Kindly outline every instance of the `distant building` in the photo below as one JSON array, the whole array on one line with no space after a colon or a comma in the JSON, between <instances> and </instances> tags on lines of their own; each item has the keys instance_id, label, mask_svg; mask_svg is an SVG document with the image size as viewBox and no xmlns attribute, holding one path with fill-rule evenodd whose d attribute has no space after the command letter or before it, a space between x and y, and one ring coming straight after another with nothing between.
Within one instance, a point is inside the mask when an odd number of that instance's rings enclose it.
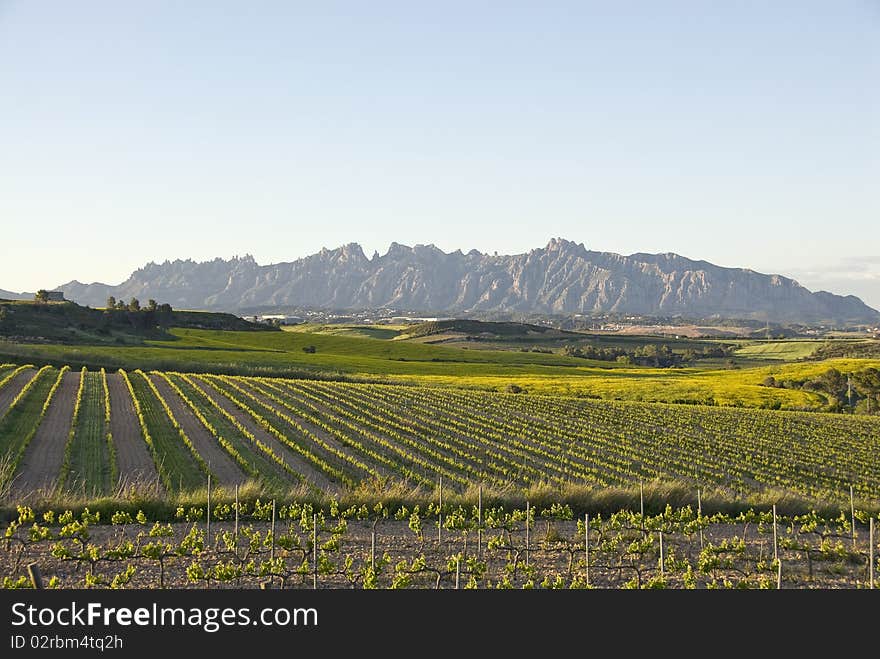
<instances>
[{"instance_id":1,"label":"distant building","mask_svg":"<svg viewBox=\"0 0 880 659\"><path fill-rule=\"evenodd\" d=\"M435 322L447 320L453 320L453 318L427 317L397 316L395 316L390 319L391 324L421 323L426 322Z\"/></svg>"},{"instance_id":2,"label":"distant building","mask_svg":"<svg viewBox=\"0 0 880 659\"><path fill-rule=\"evenodd\" d=\"M63 291L48 291L48 295L47 300L51 302L61 302L65 301L64 295Z\"/></svg>"},{"instance_id":3,"label":"distant building","mask_svg":"<svg viewBox=\"0 0 880 659\"><path fill-rule=\"evenodd\" d=\"M262 315L256 315L252 316L253 320L252 322L257 322L266 324L293 325L298 324L303 322L303 318L299 316L279 314L264 314ZM248 316L242 318L249 319L252 317Z\"/></svg>"}]
</instances>

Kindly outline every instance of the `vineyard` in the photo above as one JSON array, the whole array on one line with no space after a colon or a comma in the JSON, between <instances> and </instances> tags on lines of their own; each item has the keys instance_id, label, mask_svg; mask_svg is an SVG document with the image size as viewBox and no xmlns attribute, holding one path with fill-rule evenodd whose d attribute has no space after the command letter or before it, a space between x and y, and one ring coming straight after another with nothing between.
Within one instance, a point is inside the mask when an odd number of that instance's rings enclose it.
<instances>
[{"instance_id":1,"label":"vineyard","mask_svg":"<svg viewBox=\"0 0 880 659\"><path fill-rule=\"evenodd\" d=\"M215 485L231 487L255 480L266 493L299 486L330 493L349 491L365 482L393 481L431 492L441 478L450 492L478 485L499 489L573 484L604 489L657 479L724 491L736 497L773 490L813 499L848 500L851 487L857 500L874 504L880 495L880 419L863 416L591 400L424 387L151 371L110 372L4 365L0 369L0 491L9 503L62 492L99 496L113 494L124 483L145 483L166 494L202 489L210 476Z\"/></svg>"},{"instance_id":2,"label":"vineyard","mask_svg":"<svg viewBox=\"0 0 880 659\"><path fill-rule=\"evenodd\" d=\"M858 511L827 519L812 513L787 517L750 510L735 516L703 514L699 507L668 508L656 515L621 511L608 515L575 517L569 505L553 504L547 509L448 505L435 498L412 507L383 505L341 507L335 500L326 511L301 503L279 506L273 501L222 501L209 508L179 507L172 523L149 520L143 511L117 511L103 520L99 512L44 511L41 515L22 505L0 539L0 569L4 574L2 588L97 588L431 588L435 589L718 588L874 588L877 548L873 519ZM40 576L27 569L36 563Z\"/></svg>"}]
</instances>

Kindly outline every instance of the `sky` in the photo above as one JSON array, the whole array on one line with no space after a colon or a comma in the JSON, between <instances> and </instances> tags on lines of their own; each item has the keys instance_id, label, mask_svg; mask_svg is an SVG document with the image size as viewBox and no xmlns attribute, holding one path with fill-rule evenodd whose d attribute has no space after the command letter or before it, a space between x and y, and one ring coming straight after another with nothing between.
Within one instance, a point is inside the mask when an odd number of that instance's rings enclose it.
<instances>
[{"instance_id":1,"label":"sky","mask_svg":"<svg viewBox=\"0 0 880 659\"><path fill-rule=\"evenodd\" d=\"M673 252L723 265L791 276L809 288L856 295L880 309L880 0L579 1L301 2L0 0L0 288L17 292L51 288L73 279L117 284L146 262L250 255L267 265L353 242L384 254L392 241L515 255L561 237L610 253Z\"/></svg>"}]
</instances>

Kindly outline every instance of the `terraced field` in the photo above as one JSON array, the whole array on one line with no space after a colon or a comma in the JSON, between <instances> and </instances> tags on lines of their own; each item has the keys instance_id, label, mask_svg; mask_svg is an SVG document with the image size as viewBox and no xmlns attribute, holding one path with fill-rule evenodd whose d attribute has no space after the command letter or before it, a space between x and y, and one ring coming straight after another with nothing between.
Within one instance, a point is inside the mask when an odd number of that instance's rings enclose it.
<instances>
[{"instance_id":1,"label":"terraced field","mask_svg":"<svg viewBox=\"0 0 880 659\"><path fill-rule=\"evenodd\" d=\"M809 497L845 497L851 485L859 498L876 499L880 494L880 419L847 415L591 400L413 386L328 382L291 379L137 371L113 373L8 367L0 369L0 400L9 400L0 410L0 451L4 457L3 489L13 497L28 497L37 490L86 492L96 495L112 493L120 482L146 481L167 492L190 491L204 487L209 473L217 484L233 485L256 479L267 492L302 483L325 492L342 491L374 479L390 479L431 490L441 477L445 486L462 491L475 483L494 487L577 484L615 486L656 478L722 489L736 496L771 488Z\"/></svg>"}]
</instances>

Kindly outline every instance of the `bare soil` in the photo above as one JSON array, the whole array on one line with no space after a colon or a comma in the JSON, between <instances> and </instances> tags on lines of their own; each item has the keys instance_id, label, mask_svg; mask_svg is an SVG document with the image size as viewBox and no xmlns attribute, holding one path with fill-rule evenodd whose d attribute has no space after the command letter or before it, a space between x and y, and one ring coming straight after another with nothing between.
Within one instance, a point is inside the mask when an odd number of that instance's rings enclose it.
<instances>
[{"instance_id":1,"label":"bare soil","mask_svg":"<svg viewBox=\"0 0 880 659\"><path fill-rule=\"evenodd\" d=\"M108 373L107 378L111 404L111 413L110 428L114 444L116 448L117 464L120 482L145 482L156 483L156 487L161 489L157 470L142 434L128 389L120 374L116 373Z\"/></svg>"},{"instance_id":2,"label":"bare soil","mask_svg":"<svg viewBox=\"0 0 880 659\"><path fill-rule=\"evenodd\" d=\"M25 496L39 490L51 489L58 480L63 461L72 419L73 410L82 373L69 371L63 375L61 383L56 391L47 411L22 458L18 473L13 483L13 492Z\"/></svg>"}]
</instances>

